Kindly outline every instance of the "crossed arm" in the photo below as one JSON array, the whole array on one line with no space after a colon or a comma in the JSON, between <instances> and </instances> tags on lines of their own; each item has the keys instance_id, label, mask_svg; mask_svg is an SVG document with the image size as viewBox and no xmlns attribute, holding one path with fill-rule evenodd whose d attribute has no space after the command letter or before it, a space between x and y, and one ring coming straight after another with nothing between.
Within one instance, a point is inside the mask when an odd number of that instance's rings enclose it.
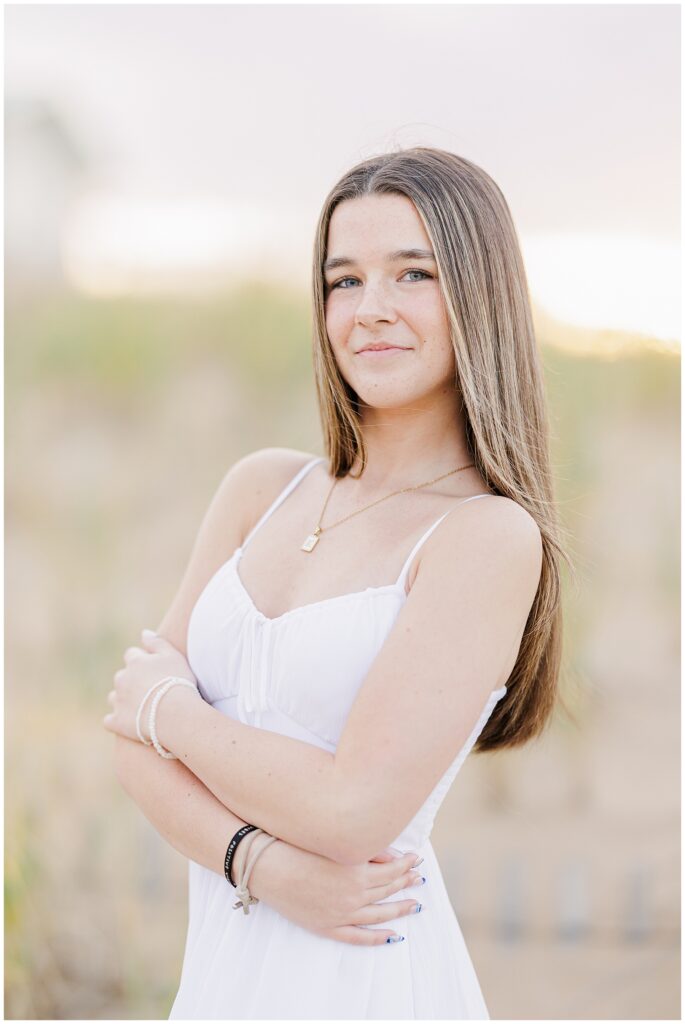
<instances>
[{"instance_id":1,"label":"crossed arm","mask_svg":"<svg viewBox=\"0 0 685 1024\"><path fill-rule=\"evenodd\" d=\"M211 794L200 780L179 761L161 759L153 749L118 734L115 738L117 774L124 789L161 836L183 856L223 876L226 847L230 838L245 823ZM282 853L282 843L266 849L255 866L252 889L256 896L261 897L261 876L265 861L270 861ZM234 878L241 861L239 845L233 872Z\"/></svg>"},{"instance_id":2,"label":"crossed arm","mask_svg":"<svg viewBox=\"0 0 685 1024\"><path fill-rule=\"evenodd\" d=\"M292 844L341 862L358 863L371 858L393 841L419 809L469 735L491 691L505 682L511 672L539 580L542 550L539 529L528 513L515 503L506 500L465 505L457 516L450 516L426 547L416 580L390 634L360 688L335 753L329 753L304 742L233 721L181 687L173 687L159 705L156 725L159 738L226 808Z\"/></svg>"}]
</instances>

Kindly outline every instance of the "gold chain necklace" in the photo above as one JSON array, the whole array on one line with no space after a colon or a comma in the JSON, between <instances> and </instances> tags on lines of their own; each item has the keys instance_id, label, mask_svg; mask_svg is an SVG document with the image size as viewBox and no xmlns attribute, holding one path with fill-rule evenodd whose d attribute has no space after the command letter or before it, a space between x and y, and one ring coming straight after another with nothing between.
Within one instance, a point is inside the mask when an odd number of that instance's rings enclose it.
<instances>
[{"instance_id":1,"label":"gold chain necklace","mask_svg":"<svg viewBox=\"0 0 685 1024\"><path fill-rule=\"evenodd\" d=\"M403 488L376 500L363 508L353 512L324 528L321 524L328 502L337 483L339 478L335 479L330 489L319 517L319 522L313 533L308 536L301 547L301 551L311 552L317 544L324 529L329 530L379 503L393 496L430 485L467 468L475 466L471 463L448 472L422 484Z\"/></svg>"}]
</instances>

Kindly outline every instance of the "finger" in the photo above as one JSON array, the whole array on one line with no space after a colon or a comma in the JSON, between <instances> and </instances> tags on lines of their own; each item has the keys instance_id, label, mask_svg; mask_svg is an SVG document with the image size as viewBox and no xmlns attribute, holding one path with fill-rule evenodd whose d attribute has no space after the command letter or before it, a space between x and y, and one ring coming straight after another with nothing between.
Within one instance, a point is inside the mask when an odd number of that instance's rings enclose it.
<instances>
[{"instance_id":1,"label":"finger","mask_svg":"<svg viewBox=\"0 0 685 1024\"><path fill-rule=\"evenodd\" d=\"M110 731L114 731L112 727L112 723L114 716L112 713L105 715L103 719L103 723L104 727Z\"/></svg>"},{"instance_id":2,"label":"finger","mask_svg":"<svg viewBox=\"0 0 685 1024\"><path fill-rule=\"evenodd\" d=\"M382 886L367 890L367 894L373 902L383 899L396 893L412 887L416 885L422 885L426 883L421 880L425 877L421 875L420 871L413 870Z\"/></svg>"},{"instance_id":3,"label":"finger","mask_svg":"<svg viewBox=\"0 0 685 1024\"><path fill-rule=\"evenodd\" d=\"M132 660L147 653L140 648L135 646L131 646L126 649L124 653L124 661L126 665Z\"/></svg>"},{"instance_id":4,"label":"finger","mask_svg":"<svg viewBox=\"0 0 685 1024\"><path fill-rule=\"evenodd\" d=\"M385 903L374 903L362 908L354 914L351 923L356 926L375 924L383 924L418 913L417 907L423 907L419 900L403 900L389 901Z\"/></svg>"},{"instance_id":5,"label":"finger","mask_svg":"<svg viewBox=\"0 0 685 1024\"><path fill-rule=\"evenodd\" d=\"M330 937L350 944L364 946L373 946L387 944L390 937L394 936L396 940L400 938L399 934L391 930L381 929L371 929L362 927L350 926L341 926L330 930Z\"/></svg>"},{"instance_id":6,"label":"finger","mask_svg":"<svg viewBox=\"0 0 685 1024\"><path fill-rule=\"evenodd\" d=\"M386 862L401 858L403 855L401 850L397 850L393 847L388 847L376 856L370 859L371 862Z\"/></svg>"},{"instance_id":7,"label":"finger","mask_svg":"<svg viewBox=\"0 0 685 1024\"><path fill-rule=\"evenodd\" d=\"M417 858L416 853L409 853L401 857L388 862L378 864L371 862L367 865L367 878L369 888L387 884L405 876L413 866Z\"/></svg>"},{"instance_id":8,"label":"finger","mask_svg":"<svg viewBox=\"0 0 685 1024\"><path fill-rule=\"evenodd\" d=\"M173 646L166 638L149 629L145 629L141 631L142 645L150 652L157 652Z\"/></svg>"},{"instance_id":9,"label":"finger","mask_svg":"<svg viewBox=\"0 0 685 1024\"><path fill-rule=\"evenodd\" d=\"M110 690L107 696L107 699L109 703L113 708L115 700L116 696L116 692L114 690Z\"/></svg>"}]
</instances>

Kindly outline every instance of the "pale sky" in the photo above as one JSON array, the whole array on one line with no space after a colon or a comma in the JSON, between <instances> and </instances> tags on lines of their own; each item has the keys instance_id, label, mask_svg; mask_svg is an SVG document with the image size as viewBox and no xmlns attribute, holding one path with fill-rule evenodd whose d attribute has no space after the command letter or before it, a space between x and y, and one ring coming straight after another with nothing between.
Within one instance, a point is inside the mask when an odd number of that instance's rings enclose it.
<instances>
[{"instance_id":1,"label":"pale sky","mask_svg":"<svg viewBox=\"0 0 685 1024\"><path fill-rule=\"evenodd\" d=\"M7 96L47 96L60 108L94 160L87 187L64 232L65 259L77 283L97 289L97 281L145 280L145 260L151 276L210 268L235 268L238 250L282 277L290 272L306 283L315 220L328 189L354 162L394 146L435 145L458 153L485 168L504 192L517 225L534 298L554 314L573 322L651 331L663 337L679 336L680 14L679 5L156 5L5 6ZM168 241L172 223L177 249Z\"/></svg>"}]
</instances>

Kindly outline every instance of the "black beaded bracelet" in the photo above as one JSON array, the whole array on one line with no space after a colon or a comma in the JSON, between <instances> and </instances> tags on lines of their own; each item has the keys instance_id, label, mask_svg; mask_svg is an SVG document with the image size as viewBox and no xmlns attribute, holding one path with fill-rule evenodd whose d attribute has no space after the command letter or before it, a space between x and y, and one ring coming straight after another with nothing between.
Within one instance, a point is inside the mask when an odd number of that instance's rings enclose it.
<instances>
[{"instance_id":1,"label":"black beaded bracelet","mask_svg":"<svg viewBox=\"0 0 685 1024\"><path fill-rule=\"evenodd\" d=\"M232 838L227 849L224 864L224 870L225 876L229 883L235 888L235 884L232 880L230 872L233 858L238 845L245 836L252 831L256 830L259 826L248 824L239 829Z\"/></svg>"}]
</instances>

